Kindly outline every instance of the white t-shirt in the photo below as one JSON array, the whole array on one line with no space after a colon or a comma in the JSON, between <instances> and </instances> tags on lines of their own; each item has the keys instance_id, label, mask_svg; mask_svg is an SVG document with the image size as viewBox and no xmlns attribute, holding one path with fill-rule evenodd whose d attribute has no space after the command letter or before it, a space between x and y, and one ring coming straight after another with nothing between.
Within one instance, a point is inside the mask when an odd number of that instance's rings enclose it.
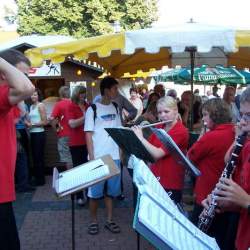
<instances>
[{"instance_id":1,"label":"white t-shirt","mask_svg":"<svg viewBox=\"0 0 250 250\"><path fill-rule=\"evenodd\" d=\"M39 110L39 104L35 105L31 105L29 115L30 120L31 124L33 124L40 123L42 120ZM43 132L45 131L43 126L39 127L34 127L30 128L29 132L32 133Z\"/></svg>"},{"instance_id":2,"label":"white t-shirt","mask_svg":"<svg viewBox=\"0 0 250 250\"><path fill-rule=\"evenodd\" d=\"M96 118L94 122L94 112L91 106L87 109L85 116L85 120L84 131L87 132L93 132L93 138L94 157L97 158L101 157L107 154L111 155L112 159L116 160L120 159L119 153L119 149L117 145L112 138L108 134L104 128L113 128L121 126L120 116L113 103L108 105L104 105L100 103L96 103Z\"/></svg>"}]
</instances>

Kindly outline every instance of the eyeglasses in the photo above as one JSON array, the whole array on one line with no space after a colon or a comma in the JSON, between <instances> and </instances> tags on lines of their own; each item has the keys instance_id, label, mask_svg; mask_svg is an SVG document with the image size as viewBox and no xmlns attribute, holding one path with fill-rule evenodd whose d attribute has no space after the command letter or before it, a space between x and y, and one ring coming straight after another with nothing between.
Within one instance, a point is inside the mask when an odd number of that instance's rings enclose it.
<instances>
[{"instance_id":1,"label":"eyeglasses","mask_svg":"<svg viewBox=\"0 0 250 250\"><path fill-rule=\"evenodd\" d=\"M241 114L240 119L244 120L246 122L250 122L250 114Z\"/></svg>"}]
</instances>

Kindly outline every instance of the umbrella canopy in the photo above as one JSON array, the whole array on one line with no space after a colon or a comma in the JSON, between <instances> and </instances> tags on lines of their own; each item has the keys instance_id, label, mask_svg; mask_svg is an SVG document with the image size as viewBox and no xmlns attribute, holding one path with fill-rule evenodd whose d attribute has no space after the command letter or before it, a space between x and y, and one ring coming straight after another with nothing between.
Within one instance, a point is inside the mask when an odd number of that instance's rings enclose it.
<instances>
[{"instance_id":1,"label":"umbrella canopy","mask_svg":"<svg viewBox=\"0 0 250 250\"><path fill-rule=\"evenodd\" d=\"M173 26L162 28L154 28L144 29L94 37L81 39L76 41L49 46L31 49L25 53L30 58L32 65L37 66L42 64L43 60L50 60L55 63L63 62L68 57L73 57L80 60L86 59L96 63L102 66L115 77L119 77L128 72L131 74L136 73L137 70L148 71L152 68L159 69L164 65L172 66L179 65L186 66L190 65L190 57L192 60L191 64L196 65L206 64L213 66L220 64L225 66L232 65L242 68L250 66L250 31L241 31L229 28L201 25L197 23L187 23L180 26Z\"/></svg>"},{"instance_id":2,"label":"umbrella canopy","mask_svg":"<svg viewBox=\"0 0 250 250\"><path fill-rule=\"evenodd\" d=\"M201 67L195 67L194 70L193 81L199 84L203 83L208 84L214 84L218 83L225 84L244 84L249 83L250 79L250 72L245 71L245 75L239 71L234 67L226 68L222 66L210 67L206 65L202 65ZM167 72L161 74L156 77L156 81L173 81L177 83L183 84L191 82L191 72L190 68L184 68L174 69Z\"/></svg>"},{"instance_id":3,"label":"umbrella canopy","mask_svg":"<svg viewBox=\"0 0 250 250\"><path fill-rule=\"evenodd\" d=\"M245 70L241 70L239 71L241 75L245 78L246 84L250 84L250 71L247 69L243 69Z\"/></svg>"}]
</instances>

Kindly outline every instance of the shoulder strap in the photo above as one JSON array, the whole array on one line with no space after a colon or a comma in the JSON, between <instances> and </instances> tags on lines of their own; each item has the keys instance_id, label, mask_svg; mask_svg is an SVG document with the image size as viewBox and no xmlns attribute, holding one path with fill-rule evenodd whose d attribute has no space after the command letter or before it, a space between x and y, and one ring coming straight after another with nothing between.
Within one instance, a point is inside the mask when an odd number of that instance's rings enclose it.
<instances>
[{"instance_id":1,"label":"shoulder strap","mask_svg":"<svg viewBox=\"0 0 250 250\"><path fill-rule=\"evenodd\" d=\"M91 108L92 108L94 113L94 117L93 118L95 123L95 121L97 116L96 111L96 104L91 104Z\"/></svg>"},{"instance_id":2,"label":"shoulder strap","mask_svg":"<svg viewBox=\"0 0 250 250\"><path fill-rule=\"evenodd\" d=\"M113 102L111 103L115 106L117 114L119 113L118 108L118 104L115 102Z\"/></svg>"},{"instance_id":3,"label":"shoulder strap","mask_svg":"<svg viewBox=\"0 0 250 250\"><path fill-rule=\"evenodd\" d=\"M92 103L94 104L91 104L91 108L93 109L94 115L94 123L95 121L97 116L96 107L97 109L96 104ZM111 103L114 105L114 106L116 110L117 114L119 114L118 108L118 104L114 102Z\"/></svg>"}]
</instances>

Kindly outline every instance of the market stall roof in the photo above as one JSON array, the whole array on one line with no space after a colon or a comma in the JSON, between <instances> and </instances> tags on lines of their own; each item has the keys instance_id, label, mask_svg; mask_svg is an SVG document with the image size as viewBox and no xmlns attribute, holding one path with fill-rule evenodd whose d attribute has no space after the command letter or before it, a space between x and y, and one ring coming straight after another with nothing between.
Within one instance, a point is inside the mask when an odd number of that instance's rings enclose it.
<instances>
[{"instance_id":1,"label":"market stall roof","mask_svg":"<svg viewBox=\"0 0 250 250\"><path fill-rule=\"evenodd\" d=\"M68 57L80 60L87 59L100 65L114 76L119 77L128 72L132 74L139 70L148 71L152 68L159 69L164 65L172 66L179 65L186 66L190 65L190 48L194 51L195 65L207 64L213 66L220 64L225 66L232 65L242 68L250 65L250 30L236 30L230 27L222 27L203 25L196 23L187 23L180 26L175 26L144 29L80 39L75 41L31 49L25 53L31 60L34 65L40 65L45 60L50 60L56 63L62 62Z\"/></svg>"},{"instance_id":2,"label":"market stall roof","mask_svg":"<svg viewBox=\"0 0 250 250\"><path fill-rule=\"evenodd\" d=\"M6 31L2 30L4 31L0 31L0 47L1 45L13 40L14 39L18 38L19 36L19 34L15 31Z\"/></svg>"},{"instance_id":3,"label":"market stall roof","mask_svg":"<svg viewBox=\"0 0 250 250\"><path fill-rule=\"evenodd\" d=\"M69 36L55 35L48 35L44 36L40 35L28 35L30 36L26 36L14 37L3 43L0 43L0 50L3 50L11 48L17 48L24 45L27 45L27 48L36 47L46 46L50 46L58 43L58 41L65 42L69 42L75 40L74 38Z\"/></svg>"}]
</instances>

